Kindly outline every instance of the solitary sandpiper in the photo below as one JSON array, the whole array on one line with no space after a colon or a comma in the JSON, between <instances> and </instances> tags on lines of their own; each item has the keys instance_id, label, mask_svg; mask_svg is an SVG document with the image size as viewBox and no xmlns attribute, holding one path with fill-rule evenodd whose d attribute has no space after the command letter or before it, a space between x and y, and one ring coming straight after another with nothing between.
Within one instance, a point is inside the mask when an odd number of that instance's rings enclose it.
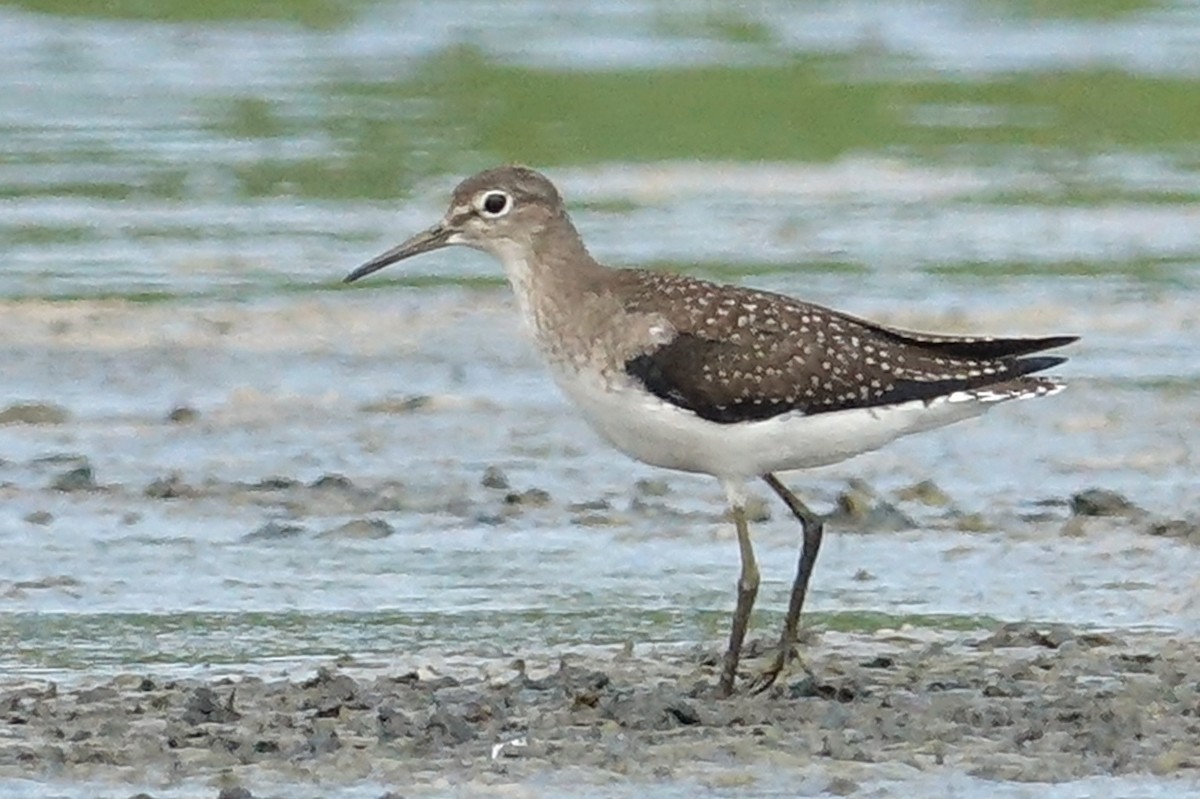
<instances>
[{"instance_id":1,"label":"solitary sandpiper","mask_svg":"<svg viewBox=\"0 0 1200 799\"><path fill-rule=\"evenodd\" d=\"M880 447L896 438L973 417L998 402L1056 394L1064 385L1054 379L1031 375L1064 362L1064 357L1029 355L1068 344L1077 337L1005 338L932 335L891 328L783 295L662 272L605 267L591 256L569 218L559 191L544 175L523 166L503 166L479 173L459 183L440 222L359 267L345 278L348 283L411 256L456 244L492 253L502 264L524 318L558 385L602 437L633 458L659 467L713 475L722 483L736 528L741 560L734 617L718 683L718 694L730 695L760 578L745 513L747 482L762 478L801 523L803 541L779 647L770 666L753 680L752 691L772 686L794 650L801 611L823 533L822 519L780 482L775 473L831 464Z\"/></svg>"}]
</instances>

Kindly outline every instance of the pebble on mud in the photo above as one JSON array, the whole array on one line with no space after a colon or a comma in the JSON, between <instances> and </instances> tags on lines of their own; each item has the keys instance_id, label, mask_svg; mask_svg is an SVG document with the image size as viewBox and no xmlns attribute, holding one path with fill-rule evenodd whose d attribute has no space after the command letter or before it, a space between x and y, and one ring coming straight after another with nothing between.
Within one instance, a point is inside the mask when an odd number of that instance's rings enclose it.
<instances>
[{"instance_id":1,"label":"pebble on mud","mask_svg":"<svg viewBox=\"0 0 1200 799\"><path fill-rule=\"evenodd\" d=\"M166 415L166 421L177 424L189 424L195 422L199 417L199 411L189 406L177 406Z\"/></svg>"},{"instance_id":2,"label":"pebble on mud","mask_svg":"<svg viewBox=\"0 0 1200 799\"><path fill-rule=\"evenodd\" d=\"M896 491L895 496L897 500L914 502L933 507L945 507L951 504L951 497L931 480L925 479Z\"/></svg>"},{"instance_id":3,"label":"pebble on mud","mask_svg":"<svg viewBox=\"0 0 1200 799\"><path fill-rule=\"evenodd\" d=\"M506 490L510 488L509 480L503 470L499 467L494 465L489 465L485 470L481 480L481 486L485 488L501 490Z\"/></svg>"},{"instance_id":4,"label":"pebble on mud","mask_svg":"<svg viewBox=\"0 0 1200 799\"><path fill-rule=\"evenodd\" d=\"M0 411L0 425L18 424L33 425L54 425L66 423L70 418L69 412L60 406L49 403L15 403Z\"/></svg>"},{"instance_id":5,"label":"pebble on mud","mask_svg":"<svg viewBox=\"0 0 1200 799\"><path fill-rule=\"evenodd\" d=\"M147 498L158 499L169 499L193 497L198 493L185 482L179 473L173 473L153 480L145 489L143 493Z\"/></svg>"},{"instance_id":6,"label":"pebble on mud","mask_svg":"<svg viewBox=\"0 0 1200 799\"><path fill-rule=\"evenodd\" d=\"M577 513L571 517L571 524L582 527L611 527L626 523L623 518L608 513L598 512L584 512Z\"/></svg>"},{"instance_id":7,"label":"pebble on mud","mask_svg":"<svg viewBox=\"0 0 1200 799\"><path fill-rule=\"evenodd\" d=\"M977 643L976 646L981 649L991 649L1007 647L1021 647L1036 646L1056 649L1066 642L1075 638L1074 633L1064 624L1037 625L1029 622L1013 622L1003 624L990 635Z\"/></svg>"},{"instance_id":8,"label":"pebble on mud","mask_svg":"<svg viewBox=\"0 0 1200 799\"><path fill-rule=\"evenodd\" d=\"M1200 545L1200 519L1189 518L1187 519L1174 519L1158 521L1150 524L1145 531L1150 535L1180 539L1191 544Z\"/></svg>"},{"instance_id":9,"label":"pebble on mud","mask_svg":"<svg viewBox=\"0 0 1200 799\"><path fill-rule=\"evenodd\" d=\"M309 488L316 490L327 490L347 491L355 488L353 483L347 476L337 473L327 473L322 475L309 484Z\"/></svg>"},{"instance_id":10,"label":"pebble on mud","mask_svg":"<svg viewBox=\"0 0 1200 799\"><path fill-rule=\"evenodd\" d=\"M11 588L19 591L32 590L50 590L57 589L71 595L74 591L83 585L79 580L68 575L57 575L43 578L16 581L11 584Z\"/></svg>"},{"instance_id":11,"label":"pebble on mud","mask_svg":"<svg viewBox=\"0 0 1200 799\"><path fill-rule=\"evenodd\" d=\"M636 496L643 497L660 497L668 495L671 491L670 485L666 479L657 479L643 478L636 481L634 485L634 492Z\"/></svg>"},{"instance_id":12,"label":"pebble on mud","mask_svg":"<svg viewBox=\"0 0 1200 799\"><path fill-rule=\"evenodd\" d=\"M1145 515L1145 511L1117 492L1105 489L1091 488L1073 495L1070 502L1072 513L1077 516L1102 517L1122 517L1131 518Z\"/></svg>"},{"instance_id":13,"label":"pebble on mud","mask_svg":"<svg viewBox=\"0 0 1200 799\"><path fill-rule=\"evenodd\" d=\"M858 532L892 532L911 529L916 526L914 520L890 503L878 498L874 491L863 481L855 479L848 482L847 489L838 496L836 509L826 517L826 523L833 527Z\"/></svg>"},{"instance_id":14,"label":"pebble on mud","mask_svg":"<svg viewBox=\"0 0 1200 799\"><path fill-rule=\"evenodd\" d=\"M606 499L602 497L594 499L570 503L567 506L567 510L574 513L578 513L599 512L611 510L611 503Z\"/></svg>"},{"instance_id":15,"label":"pebble on mud","mask_svg":"<svg viewBox=\"0 0 1200 799\"><path fill-rule=\"evenodd\" d=\"M280 490L279 504L292 515L305 515L317 513L326 516L348 516L357 514L393 512L404 508L406 491L402 483L392 481L366 488L360 487L343 474L327 472L306 486L307 491L302 491L299 483Z\"/></svg>"},{"instance_id":16,"label":"pebble on mud","mask_svg":"<svg viewBox=\"0 0 1200 799\"><path fill-rule=\"evenodd\" d=\"M305 534L307 530L300 525L273 520L267 522L251 532L243 536L241 540L245 542L286 540Z\"/></svg>"},{"instance_id":17,"label":"pebble on mud","mask_svg":"<svg viewBox=\"0 0 1200 799\"><path fill-rule=\"evenodd\" d=\"M217 799L255 799L253 793L248 789L240 785L222 787L217 795Z\"/></svg>"},{"instance_id":18,"label":"pebble on mud","mask_svg":"<svg viewBox=\"0 0 1200 799\"><path fill-rule=\"evenodd\" d=\"M271 491L284 491L300 487L302 485L299 480L284 476L277 475L264 478L247 486L249 490L270 492Z\"/></svg>"},{"instance_id":19,"label":"pebble on mud","mask_svg":"<svg viewBox=\"0 0 1200 799\"><path fill-rule=\"evenodd\" d=\"M838 796L849 796L858 793L860 788L859 784L848 778L839 776L831 779L825 789L827 793Z\"/></svg>"},{"instance_id":20,"label":"pebble on mud","mask_svg":"<svg viewBox=\"0 0 1200 799\"><path fill-rule=\"evenodd\" d=\"M543 507L551 504L551 497L549 493L543 489L537 488L532 488L522 492L511 492L504 497L505 505L527 507Z\"/></svg>"},{"instance_id":21,"label":"pebble on mud","mask_svg":"<svg viewBox=\"0 0 1200 799\"><path fill-rule=\"evenodd\" d=\"M983 514L976 512L954 514L952 517L953 528L961 532L974 533L988 532L995 529L994 524Z\"/></svg>"},{"instance_id":22,"label":"pebble on mud","mask_svg":"<svg viewBox=\"0 0 1200 799\"><path fill-rule=\"evenodd\" d=\"M85 464L69 469L54 478L50 485L51 489L64 492L87 491L97 490L98 486L95 480L92 466Z\"/></svg>"},{"instance_id":23,"label":"pebble on mud","mask_svg":"<svg viewBox=\"0 0 1200 799\"><path fill-rule=\"evenodd\" d=\"M387 538L395 533L394 528L387 521L376 518L368 519L364 518L352 520L327 530L320 534L320 538L341 538L366 540Z\"/></svg>"},{"instance_id":24,"label":"pebble on mud","mask_svg":"<svg viewBox=\"0 0 1200 799\"><path fill-rule=\"evenodd\" d=\"M412 395L401 397L392 397L366 403L360 406L359 411L366 413L400 414L432 409L435 403L434 398L428 395Z\"/></svg>"}]
</instances>

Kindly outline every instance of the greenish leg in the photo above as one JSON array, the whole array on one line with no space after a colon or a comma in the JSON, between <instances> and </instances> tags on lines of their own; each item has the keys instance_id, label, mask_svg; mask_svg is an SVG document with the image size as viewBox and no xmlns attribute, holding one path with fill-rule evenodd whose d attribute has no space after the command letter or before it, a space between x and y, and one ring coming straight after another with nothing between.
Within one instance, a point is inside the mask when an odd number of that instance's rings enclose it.
<instances>
[{"instance_id":1,"label":"greenish leg","mask_svg":"<svg viewBox=\"0 0 1200 799\"><path fill-rule=\"evenodd\" d=\"M738 505L731 508L736 528L741 560L741 570L737 586L737 602L727 650L724 657L720 679L718 685L718 696L729 697L732 693L742 646L748 626L750 616L759 586L760 576L749 533L744 507Z\"/></svg>"}]
</instances>

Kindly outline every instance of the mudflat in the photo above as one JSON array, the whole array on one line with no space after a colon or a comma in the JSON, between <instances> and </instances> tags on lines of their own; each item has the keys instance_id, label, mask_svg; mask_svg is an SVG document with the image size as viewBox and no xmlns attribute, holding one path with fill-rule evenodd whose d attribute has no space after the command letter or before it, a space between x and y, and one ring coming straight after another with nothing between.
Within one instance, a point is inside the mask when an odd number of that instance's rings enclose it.
<instances>
[{"instance_id":1,"label":"mudflat","mask_svg":"<svg viewBox=\"0 0 1200 799\"><path fill-rule=\"evenodd\" d=\"M717 700L711 694L718 652L694 648L644 646L562 653L555 660L486 661L438 672L424 668L369 675L349 664L331 664L305 679L242 675L211 679L153 677L127 673L66 688L35 680L0 684L0 775L123 783L150 791L186 780L262 792L279 783L347 784L364 781L414 795L442 792L451 784L481 793L534 780L570 780L577 786L677 782L750 789L786 770L818 792L855 794L860 783L948 772L1001 781L1054 782L1104 775L1142 774L1194 780L1200 772L1200 641L1150 633L1098 634L1062 626L1017 623L981 635L894 631L871 634L825 633L805 643L804 664L768 694ZM750 655L765 655L761 641L755 641ZM746 667L766 664L765 658L750 657Z\"/></svg>"}]
</instances>

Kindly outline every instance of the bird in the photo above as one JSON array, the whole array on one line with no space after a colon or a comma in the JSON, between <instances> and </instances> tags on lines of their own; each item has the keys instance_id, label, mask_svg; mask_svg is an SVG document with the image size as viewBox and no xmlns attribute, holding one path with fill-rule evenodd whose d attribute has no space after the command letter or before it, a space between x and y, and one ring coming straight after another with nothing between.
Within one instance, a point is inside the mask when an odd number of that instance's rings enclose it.
<instances>
[{"instance_id":1,"label":"bird","mask_svg":"<svg viewBox=\"0 0 1200 799\"><path fill-rule=\"evenodd\" d=\"M736 532L740 561L734 613L716 687L719 698L733 694L743 645L761 579L746 514L749 485L761 479L783 502L802 528L800 554L778 647L768 666L751 679L748 690L757 694L771 687L795 654L800 618L823 536L823 520L781 481L777 474L838 463L912 433L926 431L976 416L1000 402L1053 395L1066 386L1061 380L1036 374L1065 362L1065 356L1036 354L1073 343L1078 336L1004 337L927 334L884 325L782 294L665 271L604 266L591 255L570 217L561 193L544 174L523 165L502 165L463 179L452 192L447 212L434 225L360 265L343 279L348 283L415 256L455 245L486 252L500 261L532 340L560 389L600 437L632 458L655 467L714 476L722 486Z\"/></svg>"}]
</instances>

